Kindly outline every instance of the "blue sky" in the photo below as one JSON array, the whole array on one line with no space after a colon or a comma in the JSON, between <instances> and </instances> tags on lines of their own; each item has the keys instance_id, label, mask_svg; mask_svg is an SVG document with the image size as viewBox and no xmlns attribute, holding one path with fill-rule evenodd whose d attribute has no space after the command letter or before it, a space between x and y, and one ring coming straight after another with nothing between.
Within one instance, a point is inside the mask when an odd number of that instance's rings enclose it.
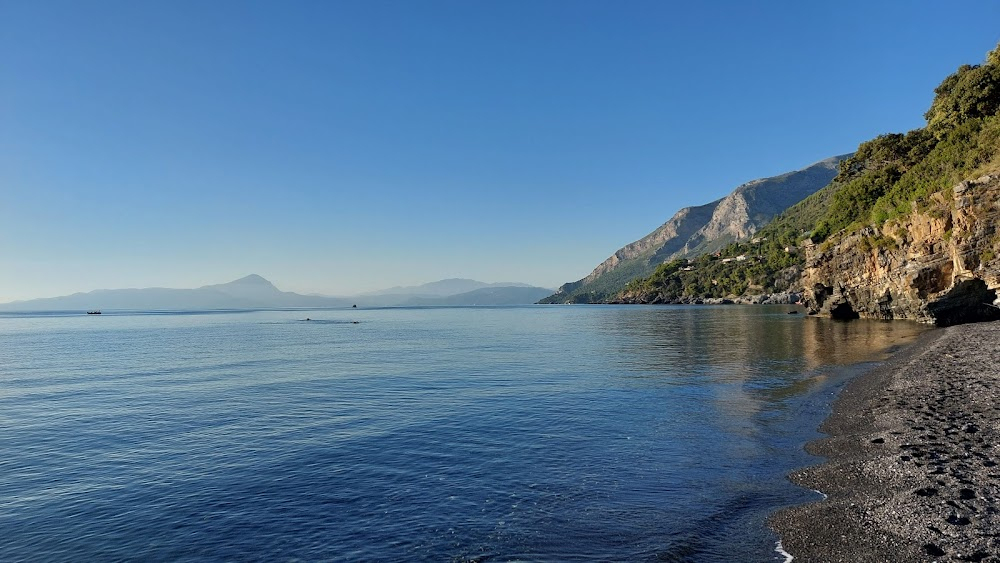
<instances>
[{"instance_id":1,"label":"blue sky","mask_svg":"<svg viewBox=\"0 0 1000 563\"><path fill-rule=\"evenodd\" d=\"M617 248L650 232L682 207L715 200L745 181L793 170L853 148L877 134L918 128L938 82L962 63L979 63L999 39L1000 4L994 1L776 2L401 1L303 2L61 2L0 0L0 302L115 287L192 287L259 273L286 290L343 294L452 277L527 282L550 287L582 277Z\"/></svg>"}]
</instances>

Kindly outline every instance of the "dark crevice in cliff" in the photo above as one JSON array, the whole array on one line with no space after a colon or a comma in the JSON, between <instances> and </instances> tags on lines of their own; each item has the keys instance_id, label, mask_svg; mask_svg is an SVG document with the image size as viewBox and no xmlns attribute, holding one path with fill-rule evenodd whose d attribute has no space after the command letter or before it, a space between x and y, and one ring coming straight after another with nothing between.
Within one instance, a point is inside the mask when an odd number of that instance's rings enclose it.
<instances>
[{"instance_id":1,"label":"dark crevice in cliff","mask_svg":"<svg viewBox=\"0 0 1000 563\"><path fill-rule=\"evenodd\" d=\"M836 320L851 320L860 318L859 313L855 311L849 302L844 301L839 303L830 310L830 317Z\"/></svg>"},{"instance_id":2,"label":"dark crevice in cliff","mask_svg":"<svg viewBox=\"0 0 1000 563\"><path fill-rule=\"evenodd\" d=\"M989 289L984 281L980 279L971 279L957 282L951 290L943 296L927 305L928 311L937 326L950 326L965 323L1000 320L1000 310L992 304L996 299L996 290Z\"/></svg>"}]
</instances>

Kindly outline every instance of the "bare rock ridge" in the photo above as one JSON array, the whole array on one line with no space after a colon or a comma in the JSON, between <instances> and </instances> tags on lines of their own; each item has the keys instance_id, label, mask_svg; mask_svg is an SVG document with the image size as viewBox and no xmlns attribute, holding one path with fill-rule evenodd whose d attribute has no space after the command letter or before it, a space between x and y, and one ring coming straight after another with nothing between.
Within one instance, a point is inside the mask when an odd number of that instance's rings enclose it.
<instances>
[{"instance_id":1,"label":"bare rock ridge","mask_svg":"<svg viewBox=\"0 0 1000 563\"><path fill-rule=\"evenodd\" d=\"M725 197L704 205L683 208L666 222L648 235L618 250L583 279L565 284L542 303L593 302L616 293L630 280L650 274L658 265L675 258L696 256L715 251L732 242L749 238L778 214L827 185L836 175L839 162L851 155L842 155L826 159L802 169L773 177L754 180L741 185Z\"/></svg>"},{"instance_id":2,"label":"bare rock ridge","mask_svg":"<svg viewBox=\"0 0 1000 563\"><path fill-rule=\"evenodd\" d=\"M1000 219L1000 174L994 173L935 194L927 210L915 211L900 222L887 223L878 229L869 227L848 236L834 245L807 246L802 284L805 288L805 302L811 313L836 318L908 319L945 326L975 321L1000 319L1000 310L993 304L997 297L994 288L1000 287L1000 234L996 228Z\"/></svg>"}]
</instances>

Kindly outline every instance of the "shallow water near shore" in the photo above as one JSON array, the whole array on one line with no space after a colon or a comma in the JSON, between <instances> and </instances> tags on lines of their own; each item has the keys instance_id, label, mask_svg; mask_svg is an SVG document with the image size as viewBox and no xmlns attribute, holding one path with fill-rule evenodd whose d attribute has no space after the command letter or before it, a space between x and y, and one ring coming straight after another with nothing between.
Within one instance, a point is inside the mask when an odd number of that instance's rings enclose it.
<instances>
[{"instance_id":1,"label":"shallow water near shore","mask_svg":"<svg viewBox=\"0 0 1000 563\"><path fill-rule=\"evenodd\" d=\"M210 313L0 314L0 561L86 560L563 561L576 560L783 561L764 519L777 507L817 499L817 495L788 483L787 472L816 460L804 454L839 385L927 329L907 322L836 322L785 314L791 307L740 306L696 307L536 306L532 307L218 312Z\"/></svg>"}]
</instances>

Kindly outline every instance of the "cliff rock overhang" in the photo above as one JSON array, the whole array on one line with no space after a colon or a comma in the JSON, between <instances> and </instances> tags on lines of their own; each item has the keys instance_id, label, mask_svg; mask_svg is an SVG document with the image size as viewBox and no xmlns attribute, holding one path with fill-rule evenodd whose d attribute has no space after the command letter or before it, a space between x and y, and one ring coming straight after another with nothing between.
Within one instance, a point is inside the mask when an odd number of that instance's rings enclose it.
<instances>
[{"instance_id":1,"label":"cliff rock overhang","mask_svg":"<svg viewBox=\"0 0 1000 563\"><path fill-rule=\"evenodd\" d=\"M996 226L1000 216L1000 173L959 184L952 189L936 194L928 207L879 228L869 227L845 236L834 243L806 246L806 266L803 274L804 300L811 314L840 319L858 318L907 319L944 326L970 322L1000 320L1000 309L996 305L996 290L1000 285L1000 239Z\"/></svg>"}]
</instances>

